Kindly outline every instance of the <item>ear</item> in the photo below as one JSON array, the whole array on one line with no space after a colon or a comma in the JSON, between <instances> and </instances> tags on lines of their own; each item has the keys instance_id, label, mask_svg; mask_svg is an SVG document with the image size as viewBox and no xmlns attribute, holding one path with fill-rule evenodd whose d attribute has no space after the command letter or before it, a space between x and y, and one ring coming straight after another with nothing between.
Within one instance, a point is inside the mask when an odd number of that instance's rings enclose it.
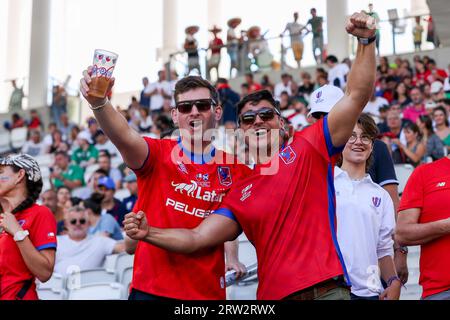
<instances>
[{"instance_id":1,"label":"ear","mask_svg":"<svg viewBox=\"0 0 450 320\"><path fill-rule=\"evenodd\" d=\"M26 173L24 169L20 169L18 173L17 179L16 181L16 185L20 183L21 181L26 179L27 177L26 178Z\"/></svg>"},{"instance_id":2,"label":"ear","mask_svg":"<svg viewBox=\"0 0 450 320\"><path fill-rule=\"evenodd\" d=\"M214 116L216 121L219 122L222 117L223 113L223 109L221 105L217 105L214 110Z\"/></svg>"},{"instance_id":3,"label":"ear","mask_svg":"<svg viewBox=\"0 0 450 320\"><path fill-rule=\"evenodd\" d=\"M178 125L178 113L177 108L172 108L171 111L171 116L173 121L175 125Z\"/></svg>"}]
</instances>

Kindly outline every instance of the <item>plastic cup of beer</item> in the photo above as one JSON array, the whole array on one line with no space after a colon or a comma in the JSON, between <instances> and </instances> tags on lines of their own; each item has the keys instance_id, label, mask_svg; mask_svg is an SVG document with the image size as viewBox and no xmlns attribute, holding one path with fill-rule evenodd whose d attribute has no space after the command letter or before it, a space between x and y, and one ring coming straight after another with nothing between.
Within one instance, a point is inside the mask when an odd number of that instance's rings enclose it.
<instances>
[{"instance_id":1,"label":"plastic cup of beer","mask_svg":"<svg viewBox=\"0 0 450 320\"><path fill-rule=\"evenodd\" d=\"M92 73L91 76L91 82L89 86L89 95L94 97L103 98L106 96L108 87L118 58L118 55L115 53L100 49L96 49L94 53Z\"/></svg>"}]
</instances>

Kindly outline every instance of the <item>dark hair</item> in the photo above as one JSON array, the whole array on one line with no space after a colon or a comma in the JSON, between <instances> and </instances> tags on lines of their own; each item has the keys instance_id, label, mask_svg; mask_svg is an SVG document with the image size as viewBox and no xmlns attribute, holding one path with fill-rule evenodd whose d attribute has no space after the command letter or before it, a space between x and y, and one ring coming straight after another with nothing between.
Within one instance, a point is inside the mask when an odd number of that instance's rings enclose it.
<instances>
[{"instance_id":1,"label":"dark hair","mask_svg":"<svg viewBox=\"0 0 450 320\"><path fill-rule=\"evenodd\" d=\"M103 176L108 176L108 172L103 169L100 168L94 171L94 173L97 173L105 175Z\"/></svg>"},{"instance_id":2,"label":"dark hair","mask_svg":"<svg viewBox=\"0 0 450 320\"><path fill-rule=\"evenodd\" d=\"M199 76L188 76L183 78L176 83L174 94L175 101L178 102L178 97L179 95L191 90L201 88L205 88L209 90L211 98L218 104L220 104L219 94L214 86L208 81Z\"/></svg>"},{"instance_id":3,"label":"dark hair","mask_svg":"<svg viewBox=\"0 0 450 320\"><path fill-rule=\"evenodd\" d=\"M111 159L111 155L108 150L104 149L106 150L101 150L99 154L99 158L100 156L104 156L108 158L109 159Z\"/></svg>"},{"instance_id":4,"label":"dark hair","mask_svg":"<svg viewBox=\"0 0 450 320\"><path fill-rule=\"evenodd\" d=\"M225 78L218 78L217 83L218 84L228 84L228 80Z\"/></svg>"},{"instance_id":5,"label":"dark hair","mask_svg":"<svg viewBox=\"0 0 450 320\"><path fill-rule=\"evenodd\" d=\"M68 153L64 151L56 151L55 153L55 157L59 155L62 155L68 159L70 159L70 157Z\"/></svg>"},{"instance_id":6,"label":"dark hair","mask_svg":"<svg viewBox=\"0 0 450 320\"><path fill-rule=\"evenodd\" d=\"M88 199L82 201L83 205L84 208L92 210L92 212L96 215L100 215L102 210L101 203L103 199L104 196L101 194L97 193L93 193Z\"/></svg>"},{"instance_id":7,"label":"dark hair","mask_svg":"<svg viewBox=\"0 0 450 320\"><path fill-rule=\"evenodd\" d=\"M422 132L421 134L420 130L416 123L411 122L407 122L404 126L403 129L406 130L411 131L418 134L418 139L420 140L422 136Z\"/></svg>"},{"instance_id":8,"label":"dark hair","mask_svg":"<svg viewBox=\"0 0 450 320\"><path fill-rule=\"evenodd\" d=\"M268 101L272 106L278 110L280 110L280 108L278 102L274 99L272 94L267 90L261 90L254 92L247 95L236 104L237 111L237 115L239 115L246 104L249 103L252 105L255 105L261 101L264 100Z\"/></svg>"},{"instance_id":9,"label":"dark hair","mask_svg":"<svg viewBox=\"0 0 450 320\"><path fill-rule=\"evenodd\" d=\"M338 63L338 60L336 56L332 55L328 55L325 60L326 62L329 61L333 63Z\"/></svg>"},{"instance_id":10,"label":"dark hair","mask_svg":"<svg viewBox=\"0 0 450 320\"><path fill-rule=\"evenodd\" d=\"M426 115L420 115L419 118L421 122L425 125L426 130L427 130L429 135L435 134L434 133L434 132L432 120L430 116Z\"/></svg>"},{"instance_id":11,"label":"dark hair","mask_svg":"<svg viewBox=\"0 0 450 320\"><path fill-rule=\"evenodd\" d=\"M248 78L254 79L254 75L250 72L249 72L245 74L245 77L250 77Z\"/></svg>"},{"instance_id":12,"label":"dark hair","mask_svg":"<svg viewBox=\"0 0 450 320\"><path fill-rule=\"evenodd\" d=\"M448 128L449 126L448 115L446 109L442 106L438 106L433 109L433 116L436 111L442 111L444 114L445 120L445 124Z\"/></svg>"},{"instance_id":13,"label":"dark hair","mask_svg":"<svg viewBox=\"0 0 450 320\"><path fill-rule=\"evenodd\" d=\"M24 179L26 180L27 198L23 201L15 208L13 209L11 213L14 214L24 210L32 206L36 201L39 197L40 194L42 190L43 184L42 178L35 182L28 179L27 173ZM12 165L12 170L16 173L23 169L15 165Z\"/></svg>"}]
</instances>

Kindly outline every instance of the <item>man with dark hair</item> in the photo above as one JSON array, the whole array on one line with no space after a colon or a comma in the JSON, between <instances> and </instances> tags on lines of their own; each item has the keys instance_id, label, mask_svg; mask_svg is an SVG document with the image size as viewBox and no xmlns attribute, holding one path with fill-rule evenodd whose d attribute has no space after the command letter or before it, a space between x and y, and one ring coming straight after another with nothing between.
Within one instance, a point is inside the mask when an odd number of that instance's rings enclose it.
<instances>
[{"instance_id":1,"label":"man with dark hair","mask_svg":"<svg viewBox=\"0 0 450 320\"><path fill-rule=\"evenodd\" d=\"M312 46L313 50L313 55L317 63L323 63L323 47L324 43L323 34L323 17L317 16L316 8L312 8L310 11L312 17L308 20L307 25L311 25L311 30L313 34ZM316 53L317 49L319 50L319 54Z\"/></svg>"},{"instance_id":2,"label":"man with dark hair","mask_svg":"<svg viewBox=\"0 0 450 320\"><path fill-rule=\"evenodd\" d=\"M237 121L236 116L236 110L235 105L240 99L239 94L232 89L228 83L228 80L223 78L219 78L217 82L216 87L219 93L221 103L222 101L223 113L222 124L233 123L231 124L235 125Z\"/></svg>"},{"instance_id":3,"label":"man with dark hair","mask_svg":"<svg viewBox=\"0 0 450 320\"><path fill-rule=\"evenodd\" d=\"M329 83L342 89L344 89L346 85L347 79L347 75L350 69L349 68L347 64L343 63L338 63L338 59L333 55L328 55L325 61L327 65L329 68L328 75L328 79Z\"/></svg>"},{"instance_id":4,"label":"man with dark hair","mask_svg":"<svg viewBox=\"0 0 450 320\"><path fill-rule=\"evenodd\" d=\"M262 89L262 86L258 83L254 81L254 76L252 73L249 73L245 74L245 82L248 86L248 93L251 93Z\"/></svg>"},{"instance_id":5,"label":"man with dark hair","mask_svg":"<svg viewBox=\"0 0 450 320\"><path fill-rule=\"evenodd\" d=\"M108 174L107 176L111 178L114 182L116 187L116 189L120 189L122 186L122 175L119 169L115 168L112 167L111 162L111 156L107 150L105 150L99 155L98 160L99 168L105 170Z\"/></svg>"},{"instance_id":6,"label":"man with dark hair","mask_svg":"<svg viewBox=\"0 0 450 320\"><path fill-rule=\"evenodd\" d=\"M227 192L234 183L251 173L247 166L224 163L228 156L211 145L207 130L214 129L223 114L217 90L207 81L200 77L190 76L179 80L175 87L175 106L171 111L172 120L180 129L180 136L177 140L169 139L159 140L141 136L129 126L125 119L116 111L107 98L96 98L88 94L92 68L90 66L83 74L81 81L81 91L93 110L96 117L105 133L117 147L128 167L133 169L137 177L138 188L138 199L133 210L146 212L149 221L157 222L162 227L188 228L197 226L218 206ZM133 274L133 283L129 299L149 300L162 299L225 299L225 281L224 246L221 244L209 250L193 255L180 255L159 249L143 241L127 240L127 246L133 247L137 244ZM225 244L227 268L236 270L238 276L245 272L245 268L238 260L236 242ZM109 90L115 84L112 80Z\"/></svg>"},{"instance_id":7,"label":"man with dark hair","mask_svg":"<svg viewBox=\"0 0 450 320\"><path fill-rule=\"evenodd\" d=\"M60 151L55 152L55 163L51 168L50 181L52 185L56 188L61 186L65 186L71 190L80 187L84 185L84 172L82 168L75 164L70 164L70 156L66 152Z\"/></svg>"},{"instance_id":8,"label":"man with dark hair","mask_svg":"<svg viewBox=\"0 0 450 320\"><path fill-rule=\"evenodd\" d=\"M375 79L375 64L374 32L369 17L361 13L354 13L346 26L347 33L360 37L356 57L349 76L348 90L335 104L329 115L303 131L294 134L292 141L285 143L285 124L271 94L266 91L252 93L238 104L239 120L249 147L257 152L255 174L242 181L231 190L218 210L193 229L167 229L158 227L142 213L126 215L124 229L129 237L142 240L165 249L184 254L198 252L235 238L243 231L255 247L258 259L258 287L257 298L266 300L281 299L303 300L312 299L349 299L349 290L343 282L346 273L335 232L335 205L333 179L333 166L343 146L348 140L359 116L371 94ZM330 103L320 90L312 98L317 103Z\"/></svg>"}]
</instances>

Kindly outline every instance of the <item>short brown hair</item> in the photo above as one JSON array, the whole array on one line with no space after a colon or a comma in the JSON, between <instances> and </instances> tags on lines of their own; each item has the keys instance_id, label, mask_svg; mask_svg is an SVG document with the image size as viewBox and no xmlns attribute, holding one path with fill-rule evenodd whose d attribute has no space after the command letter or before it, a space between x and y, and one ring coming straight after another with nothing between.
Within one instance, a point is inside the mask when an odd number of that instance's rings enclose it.
<instances>
[{"instance_id":1,"label":"short brown hair","mask_svg":"<svg viewBox=\"0 0 450 320\"><path fill-rule=\"evenodd\" d=\"M209 90L211 98L218 104L220 104L219 94L215 87L208 81L199 76L188 76L183 78L176 83L174 94L174 98L177 103L178 101L178 96L188 91L199 88L205 88Z\"/></svg>"}]
</instances>

